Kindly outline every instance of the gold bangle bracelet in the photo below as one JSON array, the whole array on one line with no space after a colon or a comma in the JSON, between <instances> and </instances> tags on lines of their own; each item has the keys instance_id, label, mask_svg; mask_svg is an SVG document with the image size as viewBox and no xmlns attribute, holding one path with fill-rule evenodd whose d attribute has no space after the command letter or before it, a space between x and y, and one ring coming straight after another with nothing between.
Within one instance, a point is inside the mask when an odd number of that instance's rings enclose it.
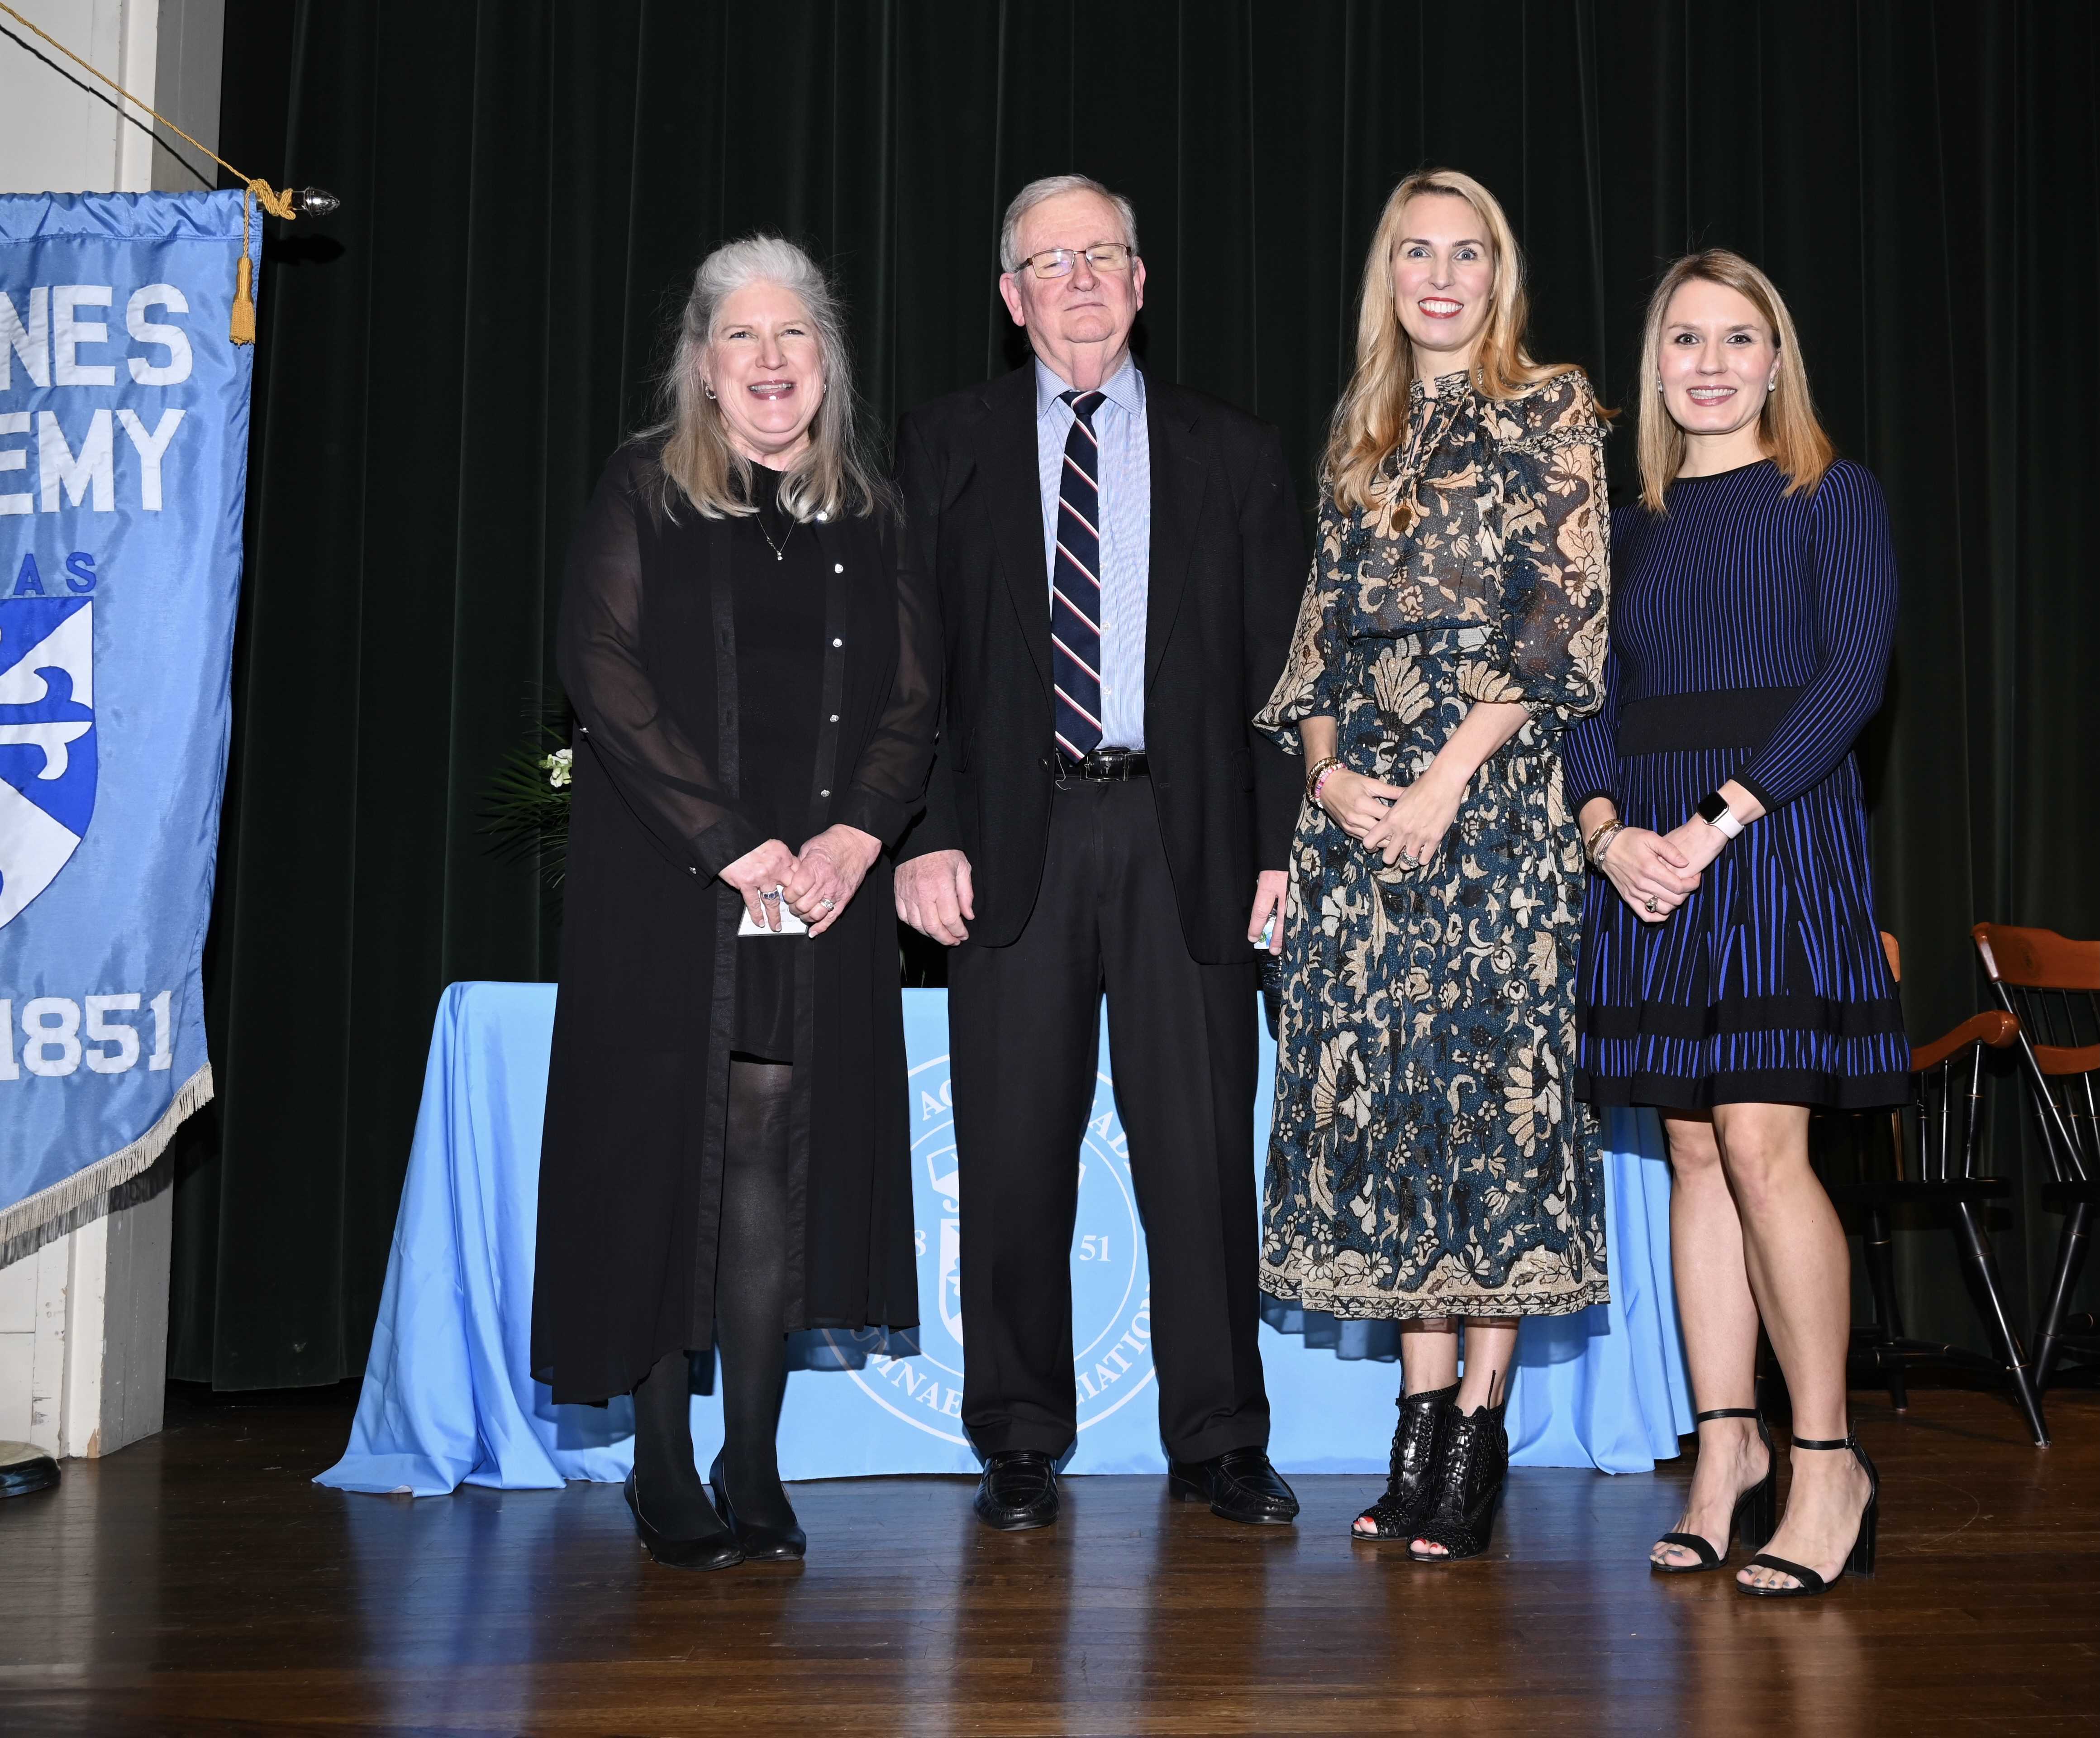
<instances>
[{"instance_id":1,"label":"gold bangle bracelet","mask_svg":"<svg viewBox=\"0 0 2100 1738\"><path fill-rule=\"evenodd\" d=\"M1617 831L1624 830L1624 823L1615 817L1594 830L1586 847L1586 856L1592 866L1599 869L1603 866L1599 852L1601 847L1607 847Z\"/></svg>"},{"instance_id":2,"label":"gold bangle bracelet","mask_svg":"<svg viewBox=\"0 0 2100 1738\"><path fill-rule=\"evenodd\" d=\"M1316 788L1322 774L1331 769L1340 769L1341 763L1338 756L1329 755L1317 761L1308 769L1305 781L1308 801L1317 802Z\"/></svg>"}]
</instances>

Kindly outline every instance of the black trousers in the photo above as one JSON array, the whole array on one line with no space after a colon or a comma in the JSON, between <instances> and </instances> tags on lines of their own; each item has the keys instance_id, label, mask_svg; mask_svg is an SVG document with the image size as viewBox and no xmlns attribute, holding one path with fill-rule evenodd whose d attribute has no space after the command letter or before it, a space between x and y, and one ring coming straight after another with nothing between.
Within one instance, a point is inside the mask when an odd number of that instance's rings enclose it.
<instances>
[{"instance_id":1,"label":"black trousers","mask_svg":"<svg viewBox=\"0 0 2100 1738\"><path fill-rule=\"evenodd\" d=\"M1268 1444L1268 1414L1258 1348L1257 1220L1251 1135L1258 1006L1254 962L1203 966L1186 950L1149 781L1071 784L1055 795L1043 882L1021 936L1004 949L960 944L950 959L949 1011L960 1226L960 1279L965 1362L962 1420L980 1453L1026 1448L1061 1456L1077 1435L1070 1258L1077 1203L1080 1143L1096 1091L1101 997L1106 993L1111 1073L1149 1254L1152 1342L1162 1436L1171 1455L1189 1460Z\"/></svg>"}]
</instances>

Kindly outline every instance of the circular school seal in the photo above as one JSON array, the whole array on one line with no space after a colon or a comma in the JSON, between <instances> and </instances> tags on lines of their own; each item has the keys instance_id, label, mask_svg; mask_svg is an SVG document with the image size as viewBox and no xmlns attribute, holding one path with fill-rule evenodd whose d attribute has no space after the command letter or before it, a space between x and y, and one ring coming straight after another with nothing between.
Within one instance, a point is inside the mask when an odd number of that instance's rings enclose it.
<instances>
[{"instance_id":1,"label":"circular school seal","mask_svg":"<svg viewBox=\"0 0 2100 1738\"><path fill-rule=\"evenodd\" d=\"M964 1360L960 1280L960 1201L948 1057L942 1054L911 1069L915 1232L922 1324L917 1357L889 1357L877 1330L826 1335L845 1359L853 1380L876 1404L906 1423L952 1444L967 1446L960 1416ZM1149 1302L1142 1233L1128 1166L1127 1141L1115 1108L1110 1076L1097 1072L1096 1095L1076 1160L1080 1174L1071 1255L1075 1384L1081 1431L1118 1411L1150 1384L1153 1374Z\"/></svg>"}]
</instances>

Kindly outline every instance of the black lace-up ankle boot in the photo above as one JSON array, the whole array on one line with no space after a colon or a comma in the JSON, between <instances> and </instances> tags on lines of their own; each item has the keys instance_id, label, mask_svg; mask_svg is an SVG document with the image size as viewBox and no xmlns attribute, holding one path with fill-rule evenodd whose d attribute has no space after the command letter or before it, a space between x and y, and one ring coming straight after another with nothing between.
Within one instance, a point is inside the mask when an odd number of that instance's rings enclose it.
<instances>
[{"instance_id":1,"label":"black lace-up ankle boot","mask_svg":"<svg viewBox=\"0 0 2100 1738\"><path fill-rule=\"evenodd\" d=\"M1376 1542L1405 1541L1413 1539L1429 1507L1442 1421L1458 1390L1456 1383L1445 1388L1401 1395L1396 1402L1400 1415L1391 1447L1388 1482L1384 1493L1358 1517L1351 1537ZM1364 1531L1361 1524L1371 1522L1372 1530Z\"/></svg>"},{"instance_id":2,"label":"black lace-up ankle boot","mask_svg":"<svg viewBox=\"0 0 2100 1738\"><path fill-rule=\"evenodd\" d=\"M1494 1512L1504 1490L1508 1466L1508 1448L1504 1425L1505 1404L1463 1414L1454 1404L1445 1407L1433 1479L1434 1494L1427 1515L1414 1529L1414 1537L1443 1548L1443 1553L1411 1549L1416 1561L1438 1563L1472 1557L1486 1550L1491 1537Z\"/></svg>"}]
</instances>

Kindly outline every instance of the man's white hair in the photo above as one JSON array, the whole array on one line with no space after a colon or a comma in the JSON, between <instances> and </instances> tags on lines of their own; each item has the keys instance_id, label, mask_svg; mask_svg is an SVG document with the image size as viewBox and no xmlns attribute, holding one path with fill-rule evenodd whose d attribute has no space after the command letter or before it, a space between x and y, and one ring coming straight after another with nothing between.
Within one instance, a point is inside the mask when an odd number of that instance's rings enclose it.
<instances>
[{"instance_id":1,"label":"man's white hair","mask_svg":"<svg viewBox=\"0 0 2100 1738\"><path fill-rule=\"evenodd\" d=\"M1131 201L1090 177L1074 173L1044 177L1028 184L1016 195L1005 212L999 237L999 256L1003 272L1012 274L1021 264L1017 238L1020 223L1028 210L1048 200L1072 192L1089 191L1107 201L1118 214L1127 241L1134 254L1139 250L1136 212Z\"/></svg>"}]
</instances>

